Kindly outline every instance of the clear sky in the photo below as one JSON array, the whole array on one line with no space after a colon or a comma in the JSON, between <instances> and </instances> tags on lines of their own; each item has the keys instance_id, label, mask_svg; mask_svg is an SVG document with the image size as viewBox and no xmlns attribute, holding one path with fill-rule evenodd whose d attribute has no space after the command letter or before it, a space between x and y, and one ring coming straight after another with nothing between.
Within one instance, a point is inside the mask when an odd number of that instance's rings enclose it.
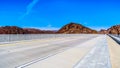
<instances>
[{"instance_id":1,"label":"clear sky","mask_svg":"<svg viewBox=\"0 0 120 68\"><path fill-rule=\"evenodd\" d=\"M118 0L0 0L0 26L13 25L23 27L33 27L45 29L58 29L64 25L70 22L74 22L79 23L92 28L94 29L107 28L113 25L120 24L120 1Z\"/></svg>"}]
</instances>

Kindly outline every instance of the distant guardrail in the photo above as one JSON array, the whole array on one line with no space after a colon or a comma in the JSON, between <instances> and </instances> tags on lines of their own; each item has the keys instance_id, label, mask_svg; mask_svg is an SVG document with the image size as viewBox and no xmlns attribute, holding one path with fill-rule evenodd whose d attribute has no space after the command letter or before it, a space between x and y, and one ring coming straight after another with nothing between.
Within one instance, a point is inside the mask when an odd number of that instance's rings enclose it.
<instances>
[{"instance_id":1,"label":"distant guardrail","mask_svg":"<svg viewBox=\"0 0 120 68\"><path fill-rule=\"evenodd\" d=\"M109 34L109 36L119 44L120 44L120 35L113 34Z\"/></svg>"}]
</instances>

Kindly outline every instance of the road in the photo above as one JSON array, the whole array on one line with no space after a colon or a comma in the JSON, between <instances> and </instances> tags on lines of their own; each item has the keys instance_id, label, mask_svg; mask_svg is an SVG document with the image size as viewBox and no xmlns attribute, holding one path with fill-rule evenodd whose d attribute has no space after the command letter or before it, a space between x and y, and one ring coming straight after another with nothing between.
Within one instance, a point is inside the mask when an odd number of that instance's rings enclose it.
<instances>
[{"instance_id":1,"label":"road","mask_svg":"<svg viewBox=\"0 0 120 68\"><path fill-rule=\"evenodd\" d=\"M40 39L25 41L13 42L6 44L0 44L0 68L13 68L18 67L22 65L30 62L41 58L41 61L43 57L43 60L45 56L46 57L50 55L52 55L65 51L68 49L72 48L85 42L94 38L98 37L100 35L87 35L85 36L80 35L76 36L66 37L50 38L44 39Z\"/></svg>"},{"instance_id":2,"label":"road","mask_svg":"<svg viewBox=\"0 0 120 68\"><path fill-rule=\"evenodd\" d=\"M111 65L109 53L107 42L106 36L103 36L101 40L99 41L97 45L95 45L93 49L89 52L88 53L75 67L76 68L111 68Z\"/></svg>"},{"instance_id":3,"label":"road","mask_svg":"<svg viewBox=\"0 0 120 68\"><path fill-rule=\"evenodd\" d=\"M95 38L91 38L93 39L87 41L86 42L75 47L67 50L63 52L50 57L43 60L40 60L40 61L33 64L31 64L27 66L24 67L27 68L40 68L38 67L43 68L111 68L111 64L109 50L107 40L106 35L102 35Z\"/></svg>"},{"instance_id":4,"label":"road","mask_svg":"<svg viewBox=\"0 0 120 68\"><path fill-rule=\"evenodd\" d=\"M110 54L110 56L111 64L112 68L120 68L120 44L119 44L115 41L113 40L109 37L107 37L109 50ZM120 41L120 40L119 39L119 41Z\"/></svg>"}]
</instances>

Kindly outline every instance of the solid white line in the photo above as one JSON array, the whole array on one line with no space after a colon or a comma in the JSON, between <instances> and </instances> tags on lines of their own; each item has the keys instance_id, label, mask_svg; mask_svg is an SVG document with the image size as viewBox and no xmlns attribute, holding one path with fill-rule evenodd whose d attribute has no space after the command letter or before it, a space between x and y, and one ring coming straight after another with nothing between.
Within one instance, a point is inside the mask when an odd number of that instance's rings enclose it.
<instances>
[{"instance_id":1,"label":"solid white line","mask_svg":"<svg viewBox=\"0 0 120 68\"><path fill-rule=\"evenodd\" d=\"M68 47L54 54L51 54L45 57L36 59L36 60L31 61L22 65L15 67L16 68L24 68L30 65L38 62L48 58L52 56L54 56L67 50L75 47L79 47L81 45L85 43L85 42L81 44L76 45L78 46ZM98 38L99 37L96 37L92 39ZM90 41L89 39L88 41ZM86 42L87 42L87 41L86 40Z\"/></svg>"},{"instance_id":2,"label":"solid white line","mask_svg":"<svg viewBox=\"0 0 120 68\"><path fill-rule=\"evenodd\" d=\"M36 60L31 61L22 65L15 67L16 68L24 68L30 65L43 60L48 58L52 56L56 56L55 55L63 52L73 47L68 47L64 49L63 50L58 52L54 54L51 54L45 57L36 59Z\"/></svg>"}]
</instances>

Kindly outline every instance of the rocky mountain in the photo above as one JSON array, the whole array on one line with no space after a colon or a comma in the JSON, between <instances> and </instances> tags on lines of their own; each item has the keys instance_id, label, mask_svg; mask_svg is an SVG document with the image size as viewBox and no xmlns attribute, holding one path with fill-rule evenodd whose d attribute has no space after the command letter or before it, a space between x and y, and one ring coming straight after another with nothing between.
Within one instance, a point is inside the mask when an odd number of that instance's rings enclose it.
<instances>
[{"instance_id":1,"label":"rocky mountain","mask_svg":"<svg viewBox=\"0 0 120 68\"><path fill-rule=\"evenodd\" d=\"M0 27L0 34L25 34L27 32L22 29L22 28L15 26L3 26L5 27Z\"/></svg>"},{"instance_id":2,"label":"rocky mountain","mask_svg":"<svg viewBox=\"0 0 120 68\"><path fill-rule=\"evenodd\" d=\"M15 26L3 26L5 27L0 27L0 34L54 34L56 32L54 31L50 31L46 30L48 31L36 29L30 28L22 28Z\"/></svg>"},{"instance_id":3,"label":"rocky mountain","mask_svg":"<svg viewBox=\"0 0 120 68\"><path fill-rule=\"evenodd\" d=\"M27 31L28 34L55 34L56 32L56 31L44 30L37 29L33 28L23 28L24 31Z\"/></svg>"},{"instance_id":4,"label":"rocky mountain","mask_svg":"<svg viewBox=\"0 0 120 68\"><path fill-rule=\"evenodd\" d=\"M108 33L111 34L120 34L120 25L117 25L113 26L111 28L107 29Z\"/></svg>"},{"instance_id":5,"label":"rocky mountain","mask_svg":"<svg viewBox=\"0 0 120 68\"><path fill-rule=\"evenodd\" d=\"M102 34L108 34L108 31L104 29L102 29L97 33Z\"/></svg>"},{"instance_id":6,"label":"rocky mountain","mask_svg":"<svg viewBox=\"0 0 120 68\"><path fill-rule=\"evenodd\" d=\"M80 24L74 23L73 22L64 26L59 30L58 31L57 33L70 34L96 34L98 32L95 30L93 30Z\"/></svg>"},{"instance_id":7,"label":"rocky mountain","mask_svg":"<svg viewBox=\"0 0 120 68\"><path fill-rule=\"evenodd\" d=\"M60 34L98 34L96 33L101 34L120 34L120 25L117 25L113 26L106 30L102 29L98 32L97 31L84 26L80 24L74 23L70 23L64 26L59 30L57 31L43 30L32 28L22 28L15 26L8 26L0 27L0 34L57 34L55 33Z\"/></svg>"},{"instance_id":8,"label":"rocky mountain","mask_svg":"<svg viewBox=\"0 0 120 68\"><path fill-rule=\"evenodd\" d=\"M120 34L120 25L117 25L113 26L106 30L102 30L98 32L101 34Z\"/></svg>"}]
</instances>

